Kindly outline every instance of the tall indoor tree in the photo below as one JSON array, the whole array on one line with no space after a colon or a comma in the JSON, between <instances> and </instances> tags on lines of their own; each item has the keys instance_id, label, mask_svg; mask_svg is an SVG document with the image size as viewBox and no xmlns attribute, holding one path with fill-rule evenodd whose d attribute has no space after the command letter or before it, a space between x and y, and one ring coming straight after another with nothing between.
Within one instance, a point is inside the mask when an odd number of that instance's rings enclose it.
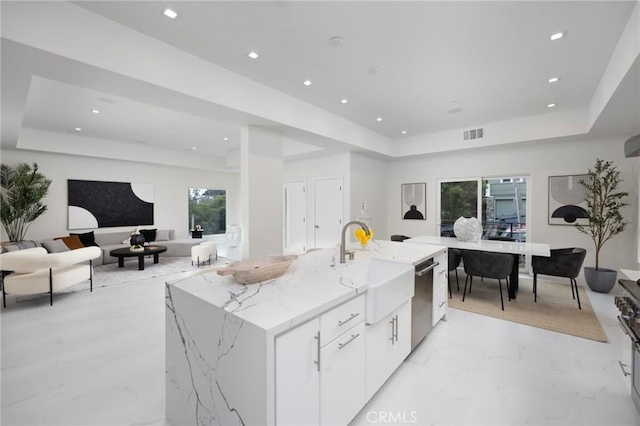
<instances>
[{"instance_id":1,"label":"tall indoor tree","mask_svg":"<svg viewBox=\"0 0 640 426\"><path fill-rule=\"evenodd\" d=\"M30 164L26 163L21 163L14 166L2 163L0 167L0 219L8 237L9 241L22 241L31 223L46 211L47 207L42 201L47 194L51 183L43 174L39 172L37 163Z\"/></svg>"},{"instance_id":2,"label":"tall indoor tree","mask_svg":"<svg viewBox=\"0 0 640 426\"><path fill-rule=\"evenodd\" d=\"M595 248L595 267L584 267L586 282L592 290L605 293L611 290L615 284L616 274L615 270L600 267L600 253L604 245L613 237L623 232L628 224L622 214L621 209L629 205L626 199L628 193L617 189L622 181L620 177L621 172L609 161L597 159L594 168L588 170L587 178L579 183L585 187L585 199L587 206L588 225L575 224L577 229L591 238Z\"/></svg>"}]
</instances>

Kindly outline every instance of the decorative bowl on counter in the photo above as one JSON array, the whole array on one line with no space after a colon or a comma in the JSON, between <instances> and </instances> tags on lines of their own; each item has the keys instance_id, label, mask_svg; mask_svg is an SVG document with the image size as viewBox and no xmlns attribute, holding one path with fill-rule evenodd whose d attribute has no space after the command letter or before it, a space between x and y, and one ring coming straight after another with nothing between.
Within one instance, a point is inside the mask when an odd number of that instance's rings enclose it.
<instances>
[{"instance_id":1,"label":"decorative bowl on counter","mask_svg":"<svg viewBox=\"0 0 640 426\"><path fill-rule=\"evenodd\" d=\"M233 275L234 280L240 284L252 284L268 280L282 276L294 260L297 259L297 255L287 255L285 256L273 255L254 260L236 262L232 263L225 268L217 270L217 274L222 276Z\"/></svg>"}]
</instances>

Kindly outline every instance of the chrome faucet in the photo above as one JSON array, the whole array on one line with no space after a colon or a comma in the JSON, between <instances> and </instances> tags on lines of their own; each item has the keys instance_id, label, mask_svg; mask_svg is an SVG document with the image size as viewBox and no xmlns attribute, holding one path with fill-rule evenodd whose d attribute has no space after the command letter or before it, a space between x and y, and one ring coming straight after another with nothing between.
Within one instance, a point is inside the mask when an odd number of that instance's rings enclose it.
<instances>
[{"instance_id":1,"label":"chrome faucet","mask_svg":"<svg viewBox=\"0 0 640 426\"><path fill-rule=\"evenodd\" d=\"M368 227L365 223L358 221L351 221L346 223L343 228L341 234L340 257L340 263L346 263L345 257L347 252L345 248L346 247L345 240L345 236L346 232L350 225L354 224L358 225L365 231L366 235L370 235L370 231ZM348 252L351 254L350 259L353 259L353 252Z\"/></svg>"}]
</instances>

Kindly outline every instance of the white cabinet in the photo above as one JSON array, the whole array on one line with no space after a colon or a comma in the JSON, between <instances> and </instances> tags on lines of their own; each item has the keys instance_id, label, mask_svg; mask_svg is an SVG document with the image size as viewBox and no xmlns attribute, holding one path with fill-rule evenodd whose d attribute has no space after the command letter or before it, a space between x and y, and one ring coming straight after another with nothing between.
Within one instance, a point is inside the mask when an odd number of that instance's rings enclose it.
<instances>
[{"instance_id":1,"label":"white cabinet","mask_svg":"<svg viewBox=\"0 0 640 426\"><path fill-rule=\"evenodd\" d=\"M348 424L365 404L365 331L364 314L365 296L361 295L275 338L275 379L276 425L329 425Z\"/></svg>"},{"instance_id":2,"label":"white cabinet","mask_svg":"<svg viewBox=\"0 0 640 426\"><path fill-rule=\"evenodd\" d=\"M377 323L366 326L366 400L368 401L378 390L408 355L411 349L411 301L408 301L399 308Z\"/></svg>"},{"instance_id":3,"label":"white cabinet","mask_svg":"<svg viewBox=\"0 0 640 426\"><path fill-rule=\"evenodd\" d=\"M320 386L320 425L347 425L355 416L365 404L365 323L361 320L357 325L321 349Z\"/></svg>"},{"instance_id":4,"label":"white cabinet","mask_svg":"<svg viewBox=\"0 0 640 426\"><path fill-rule=\"evenodd\" d=\"M315 318L276 338L275 343L276 356L275 361L276 391L276 425L319 425L319 386L320 380L318 360L319 352L318 340L319 326L319 319Z\"/></svg>"},{"instance_id":5,"label":"white cabinet","mask_svg":"<svg viewBox=\"0 0 640 426\"><path fill-rule=\"evenodd\" d=\"M433 277L433 319L432 323L434 327L438 321L446 315L446 311L448 304L447 294L448 292L448 255L446 251L445 252L435 257L433 260L439 264L434 268Z\"/></svg>"}]
</instances>

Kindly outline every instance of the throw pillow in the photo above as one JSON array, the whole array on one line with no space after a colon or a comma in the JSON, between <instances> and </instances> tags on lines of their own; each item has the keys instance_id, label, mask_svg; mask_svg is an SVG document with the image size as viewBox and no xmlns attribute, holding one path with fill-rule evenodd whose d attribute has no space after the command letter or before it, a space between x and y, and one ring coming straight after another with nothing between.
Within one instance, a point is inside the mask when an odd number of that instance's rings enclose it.
<instances>
[{"instance_id":1,"label":"throw pillow","mask_svg":"<svg viewBox=\"0 0 640 426\"><path fill-rule=\"evenodd\" d=\"M67 246L70 250L79 249L79 248L83 248L84 246L77 235L71 235L73 236L55 238L54 240L62 240Z\"/></svg>"},{"instance_id":2,"label":"throw pillow","mask_svg":"<svg viewBox=\"0 0 640 426\"><path fill-rule=\"evenodd\" d=\"M44 240L46 241L42 241L42 246L46 249L48 253L58 253L70 250L65 243L61 240Z\"/></svg>"},{"instance_id":3,"label":"throw pillow","mask_svg":"<svg viewBox=\"0 0 640 426\"><path fill-rule=\"evenodd\" d=\"M138 232L140 232L144 238L146 243L147 242L152 242L156 240L156 233L157 229L142 229Z\"/></svg>"},{"instance_id":4,"label":"throw pillow","mask_svg":"<svg viewBox=\"0 0 640 426\"><path fill-rule=\"evenodd\" d=\"M70 237L71 236L77 235L82 243L85 247L94 246L98 246L96 242L95 243L95 238L94 231L89 231L91 232L83 233L70 233Z\"/></svg>"},{"instance_id":5,"label":"throw pillow","mask_svg":"<svg viewBox=\"0 0 640 426\"><path fill-rule=\"evenodd\" d=\"M168 241L169 239L169 230L158 230L156 233L156 241Z\"/></svg>"}]
</instances>

